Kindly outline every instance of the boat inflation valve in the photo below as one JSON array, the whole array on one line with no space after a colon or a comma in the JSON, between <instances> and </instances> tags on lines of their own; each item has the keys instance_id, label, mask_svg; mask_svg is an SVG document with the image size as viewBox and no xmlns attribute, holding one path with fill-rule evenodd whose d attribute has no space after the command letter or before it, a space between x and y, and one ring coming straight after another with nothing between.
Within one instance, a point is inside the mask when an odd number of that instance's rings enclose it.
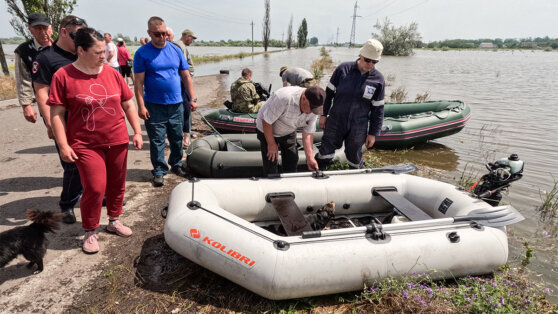
<instances>
[{"instance_id":1,"label":"boat inflation valve","mask_svg":"<svg viewBox=\"0 0 558 314\"><path fill-rule=\"evenodd\" d=\"M456 233L458 232L452 232L447 234L447 238L449 239L451 243L456 243L460 242L460 236Z\"/></svg>"},{"instance_id":2,"label":"boat inflation valve","mask_svg":"<svg viewBox=\"0 0 558 314\"><path fill-rule=\"evenodd\" d=\"M288 250L290 248L290 244L288 242L280 240L273 242L274 247L279 250L284 251Z\"/></svg>"},{"instance_id":3,"label":"boat inflation valve","mask_svg":"<svg viewBox=\"0 0 558 314\"><path fill-rule=\"evenodd\" d=\"M345 203L344 205L343 203L343 209L349 209L351 205L349 203Z\"/></svg>"}]
</instances>

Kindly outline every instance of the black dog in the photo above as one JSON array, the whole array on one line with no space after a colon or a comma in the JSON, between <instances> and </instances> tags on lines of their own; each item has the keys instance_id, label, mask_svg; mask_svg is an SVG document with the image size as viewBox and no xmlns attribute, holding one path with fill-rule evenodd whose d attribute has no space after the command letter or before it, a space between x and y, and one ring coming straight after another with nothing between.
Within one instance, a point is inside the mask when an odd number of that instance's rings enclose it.
<instances>
[{"instance_id":1,"label":"black dog","mask_svg":"<svg viewBox=\"0 0 558 314\"><path fill-rule=\"evenodd\" d=\"M48 242L45 236L45 232L54 232L54 230L59 228L59 223L63 215L62 213L45 212L41 211L27 210L27 218L34 223L27 226L17 227L7 231L0 233L0 268L4 266L20 254L22 254L30 262L27 266L30 270L36 263L37 269L34 274L40 273L43 269L43 258L46 253Z\"/></svg>"}]
</instances>

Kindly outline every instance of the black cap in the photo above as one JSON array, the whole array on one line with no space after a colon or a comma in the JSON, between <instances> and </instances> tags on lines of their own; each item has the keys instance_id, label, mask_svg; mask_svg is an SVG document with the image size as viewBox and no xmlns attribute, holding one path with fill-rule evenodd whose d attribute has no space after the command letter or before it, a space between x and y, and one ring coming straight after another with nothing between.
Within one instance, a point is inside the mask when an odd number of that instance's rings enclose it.
<instances>
[{"instance_id":1,"label":"black cap","mask_svg":"<svg viewBox=\"0 0 558 314\"><path fill-rule=\"evenodd\" d=\"M52 25L47 17L47 16L42 13L31 13L28 17L28 22L29 26L34 27L32 26L40 25L47 26Z\"/></svg>"},{"instance_id":2,"label":"black cap","mask_svg":"<svg viewBox=\"0 0 558 314\"><path fill-rule=\"evenodd\" d=\"M323 88L322 88L318 86L312 86L308 88L307 88L304 94L305 96L308 100L313 113L317 115L322 115L323 111L323 105L325 100L326 94Z\"/></svg>"}]
</instances>

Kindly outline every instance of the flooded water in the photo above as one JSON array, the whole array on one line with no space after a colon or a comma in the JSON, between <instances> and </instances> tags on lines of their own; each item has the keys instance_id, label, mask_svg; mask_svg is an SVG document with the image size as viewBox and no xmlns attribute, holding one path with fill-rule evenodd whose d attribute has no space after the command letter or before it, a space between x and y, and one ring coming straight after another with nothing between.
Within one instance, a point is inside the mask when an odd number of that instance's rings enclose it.
<instances>
[{"instance_id":1,"label":"flooded water","mask_svg":"<svg viewBox=\"0 0 558 314\"><path fill-rule=\"evenodd\" d=\"M558 175L558 146L556 140L558 113L558 53L539 51L418 51L412 57L383 57L377 67L390 82L387 93L400 86L405 88L408 93L407 101L414 101L417 94L430 93L430 100L462 100L472 107L472 117L462 132L404 152L382 151L377 153L396 155L400 160L419 163L449 172L446 180L455 183L462 173L479 177L485 172L484 164L516 153L525 163L524 179L513 183L508 194L504 196L503 203L512 204L528 219L510 228L510 263L517 265L525 250L523 244L526 240L535 251L530 268L542 274L556 294L558 290L558 263L556 234L547 237L546 232L551 232L548 226L539 222L539 217L535 209L541 202L541 193L551 190ZM308 48L196 66L196 75L217 74L222 68L230 71L227 86L239 77L242 68L249 67L254 71L253 81L272 84L272 91L282 86L278 70L284 65L303 67L308 69L314 60L320 58L319 48ZM357 59L358 49L342 48L327 48L335 63ZM323 77L322 86L327 83L328 77Z\"/></svg>"}]
</instances>

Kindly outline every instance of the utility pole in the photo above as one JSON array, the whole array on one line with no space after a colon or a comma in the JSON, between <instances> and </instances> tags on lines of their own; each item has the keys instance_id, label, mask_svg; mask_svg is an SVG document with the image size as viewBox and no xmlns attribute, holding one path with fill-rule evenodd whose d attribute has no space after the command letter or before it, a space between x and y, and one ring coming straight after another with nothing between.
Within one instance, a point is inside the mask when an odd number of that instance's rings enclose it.
<instances>
[{"instance_id":1,"label":"utility pole","mask_svg":"<svg viewBox=\"0 0 558 314\"><path fill-rule=\"evenodd\" d=\"M252 53L254 53L254 41L253 32L254 24L253 19L251 23L252 37Z\"/></svg>"},{"instance_id":2,"label":"utility pole","mask_svg":"<svg viewBox=\"0 0 558 314\"><path fill-rule=\"evenodd\" d=\"M352 15L353 20L352 22L352 26L349 43L349 47L352 47L355 41L356 22L356 18L362 16L358 16L357 13L357 7L358 9L357 1L355 1L354 10L353 17Z\"/></svg>"},{"instance_id":3,"label":"utility pole","mask_svg":"<svg viewBox=\"0 0 558 314\"><path fill-rule=\"evenodd\" d=\"M279 48L283 48L283 45L282 47L284 40L284 31L282 34L281 47Z\"/></svg>"},{"instance_id":4,"label":"utility pole","mask_svg":"<svg viewBox=\"0 0 558 314\"><path fill-rule=\"evenodd\" d=\"M339 33L339 27L337 27L336 44L335 42L336 47L337 46L339 45L338 39Z\"/></svg>"}]
</instances>

